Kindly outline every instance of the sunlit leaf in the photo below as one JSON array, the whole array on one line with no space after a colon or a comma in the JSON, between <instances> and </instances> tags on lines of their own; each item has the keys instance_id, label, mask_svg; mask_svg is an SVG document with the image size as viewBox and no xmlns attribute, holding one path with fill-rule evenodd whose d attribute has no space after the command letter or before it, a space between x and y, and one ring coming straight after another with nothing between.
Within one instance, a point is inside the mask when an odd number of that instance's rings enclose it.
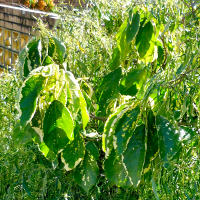
<instances>
[{"instance_id":1,"label":"sunlit leaf","mask_svg":"<svg viewBox=\"0 0 200 200\"><path fill-rule=\"evenodd\" d=\"M98 148L97 147L94 142L90 141L86 144L86 148L90 155L91 155L96 159L94 160L98 160L100 155L99 152Z\"/></svg>"},{"instance_id":2,"label":"sunlit leaf","mask_svg":"<svg viewBox=\"0 0 200 200\"><path fill-rule=\"evenodd\" d=\"M97 162L93 156L92 156L88 153L86 153L85 157L82 163L76 169L74 173L74 177L76 182L82 187L84 191L88 193L93 186L97 183L97 177L99 173L99 169L97 163Z\"/></svg>"},{"instance_id":3,"label":"sunlit leaf","mask_svg":"<svg viewBox=\"0 0 200 200\"><path fill-rule=\"evenodd\" d=\"M36 107L38 99L40 93L44 87L45 82L46 78L40 74L37 74L30 76L24 83L21 90L21 94L22 96L19 103L21 112L20 123L21 121L22 126L24 126L29 122L30 122L36 110Z\"/></svg>"},{"instance_id":4,"label":"sunlit leaf","mask_svg":"<svg viewBox=\"0 0 200 200\"><path fill-rule=\"evenodd\" d=\"M156 115L156 127L157 127L159 143L160 155L163 161L167 162L168 161L173 158L175 154L179 151L180 147L179 136L179 130L176 130L174 126L165 118L162 116L158 115L157 117Z\"/></svg>"},{"instance_id":5,"label":"sunlit leaf","mask_svg":"<svg viewBox=\"0 0 200 200\"><path fill-rule=\"evenodd\" d=\"M116 129L115 127L115 132L113 136L113 143L114 147L116 150L117 154L122 154L125 150L127 146L129 140L132 135L134 134L135 124L137 120L137 118L140 112L140 109L138 105L136 108L128 110L124 113L122 117L118 119Z\"/></svg>"},{"instance_id":6,"label":"sunlit leaf","mask_svg":"<svg viewBox=\"0 0 200 200\"><path fill-rule=\"evenodd\" d=\"M50 104L50 105L45 114L45 116L43 124L44 137L44 141L49 148L56 153L61 150L66 146L69 141L74 139L73 128L74 130L73 120L71 114L67 108L60 102L56 100Z\"/></svg>"},{"instance_id":7,"label":"sunlit leaf","mask_svg":"<svg viewBox=\"0 0 200 200\"><path fill-rule=\"evenodd\" d=\"M49 149L47 145L43 142L39 145L39 149L45 157L49 160L54 161L56 159L56 155L53 151Z\"/></svg>"},{"instance_id":8,"label":"sunlit leaf","mask_svg":"<svg viewBox=\"0 0 200 200\"><path fill-rule=\"evenodd\" d=\"M104 165L104 169L106 176L110 182L114 185L121 186L119 187L124 187L131 186L131 184L128 177L127 172L124 165L122 161L122 156L117 156L114 150L114 148L111 153L107 159L105 160ZM130 158L133 159L134 161L134 158Z\"/></svg>"},{"instance_id":9,"label":"sunlit leaf","mask_svg":"<svg viewBox=\"0 0 200 200\"><path fill-rule=\"evenodd\" d=\"M122 72L121 68L117 68L117 69L111 72L103 78L103 79L101 83L98 88L99 102L100 109L103 114L105 108L108 104L109 99L112 98L113 98L119 94L117 92L119 81L121 77Z\"/></svg>"},{"instance_id":10,"label":"sunlit leaf","mask_svg":"<svg viewBox=\"0 0 200 200\"><path fill-rule=\"evenodd\" d=\"M121 57L119 48L115 48L113 51L112 58L110 62L110 66L109 64L111 70L114 70L119 67L120 63L120 55Z\"/></svg>"},{"instance_id":11,"label":"sunlit leaf","mask_svg":"<svg viewBox=\"0 0 200 200\"><path fill-rule=\"evenodd\" d=\"M150 21L148 22L143 26L145 27L140 27L140 29L137 35L136 40L136 44L138 51L139 54L142 59L146 54L150 47L150 42L153 35L153 26L151 22Z\"/></svg>"},{"instance_id":12,"label":"sunlit leaf","mask_svg":"<svg viewBox=\"0 0 200 200\"><path fill-rule=\"evenodd\" d=\"M152 111L153 110L149 110L147 114L147 147L145 159L144 169L148 169L151 161L152 161L158 151L158 138L156 126L155 121L155 117Z\"/></svg>"},{"instance_id":13,"label":"sunlit leaf","mask_svg":"<svg viewBox=\"0 0 200 200\"><path fill-rule=\"evenodd\" d=\"M125 165L129 177L132 185L135 187L137 187L140 182L142 172L145 159L146 152L145 135L145 127L142 123L142 125L138 126L131 137L126 150L123 155L123 161Z\"/></svg>"},{"instance_id":14,"label":"sunlit leaf","mask_svg":"<svg viewBox=\"0 0 200 200\"><path fill-rule=\"evenodd\" d=\"M74 140L69 144L67 144L61 154L61 158L63 163L64 163L64 168L68 171L72 170L74 168L83 160L85 153L85 146L84 141L81 135L77 132L76 134L75 132Z\"/></svg>"},{"instance_id":15,"label":"sunlit leaf","mask_svg":"<svg viewBox=\"0 0 200 200\"><path fill-rule=\"evenodd\" d=\"M134 14L132 14L132 10L130 15L132 16L129 16L128 24L126 32L126 38L127 42L131 42L136 35L139 29L140 21L140 16L138 12L137 12Z\"/></svg>"},{"instance_id":16,"label":"sunlit leaf","mask_svg":"<svg viewBox=\"0 0 200 200\"><path fill-rule=\"evenodd\" d=\"M102 148L105 153L106 153L106 157L110 154L113 148L113 137L116 126L116 123L119 118L123 115L128 108L126 108L126 105L122 105L117 109L115 113L111 114L107 120L105 125L104 128L104 132L102 138Z\"/></svg>"},{"instance_id":17,"label":"sunlit leaf","mask_svg":"<svg viewBox=\"0 0 200 200\"><path fill-rule=\"evenodd\" d=\"M56 55L57 58L60 63L63 63L65 59L66 55L66 48L64 44L56 38L54 36L53 39L55 44L54 55Z\"/></svg>"},{"instance_id":18,"label":"sunlit leaf","mask_svg":"<svg viewBox=\"0 0 200 200\"><path fill-rule=\"evenodd\" d=\"M81 92L79 89L79 92L80 106L82 118L83 128L84 130L86 126L89 121L89 115L87 109L87 105L82 93Z\"/></svg>"},{"instance_id":19,"label":"sunlit leaf","mask_svg":"<svg viewBox=\"0 0 200 200\"><path fill-rule=\"evenodd\" d=\"M138 91L141 87L145 80L147 75L147 73L146 69L136 69L128 73L121 79L119 87L119 90L121 94L126 95L134 96L136 95Z\"/></svg>"}]
</instances>

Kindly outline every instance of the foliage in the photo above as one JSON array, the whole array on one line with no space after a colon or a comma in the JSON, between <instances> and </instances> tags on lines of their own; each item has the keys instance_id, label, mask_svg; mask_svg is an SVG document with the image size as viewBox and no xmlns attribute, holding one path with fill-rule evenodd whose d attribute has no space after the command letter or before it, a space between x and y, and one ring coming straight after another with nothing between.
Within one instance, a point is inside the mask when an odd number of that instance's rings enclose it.
<instances>
[{"instance_id":1,"label":"foliage","mask_svg":"<svg viewBox=\"0 0 200 200\"><path fill-rule=\"evenodd\" d=\"M54 8L55 7L54 0L21 0L20 3L21 3L28 8L41 10L42 11L52 11Z\"/></svg>"},{"instance_id":2,"label":"foliage","mask_svg":"<svg viewBox=\"0 0 200 200\"><path fill-rule=\"evenodd\" d=\"M85 198L106 199L173 199L185 199L198 198L199 158L199 59L199 15L198 4L179 1L171 2L153 1L147 5L143 2L114 1L113 7L106 1L91 2L89 7L81 11L71 10L61 14L61 19L58 30L50 33L41 25L41 36L32 39L20 55L21 77L23 81L18 100L18 104L20 115L14 136L18 141L31 142L37 145L39 150L53 166L57 170L67 170L67 177L82 188L86 193ZM105 192L105 198L100 194ZM123 4L125 8L118 7Z\"/></svg>"}]
</instances>

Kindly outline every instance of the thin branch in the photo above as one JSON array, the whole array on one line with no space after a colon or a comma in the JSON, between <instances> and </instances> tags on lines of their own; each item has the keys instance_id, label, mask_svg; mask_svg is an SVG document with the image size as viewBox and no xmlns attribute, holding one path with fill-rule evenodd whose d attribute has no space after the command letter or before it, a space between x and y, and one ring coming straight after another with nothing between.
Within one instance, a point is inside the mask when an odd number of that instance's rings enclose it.
<instances>
[{"instance_id":1,"label":"thin branch","mask_svg":"<svg viewBox=\"0 0 200 200\"><path fill-rule=\"evenodd\" d=\"M184 0L181 1L190 9L190 5L188 4L186 4L188 3Z\"/></svg>"},{"instance_id":2,"label":"thin branch","mask_svg":"<svg viewBox=\"0 0 200 200\"><path fill-rule=\"evenodd\" d=\"M165 69L166 68L168 53L167 55L167 51L165 43L164 36L162 36L161 39L163 44L164 52L164 57L165 55L164 61L161 67L163 68L161 69Z\"/></svg>"},{"instance_id":3,"label":"thin branch","mask_svg":"<svg viewBox=\"0 0 200 200\"><path fill-rule=\"evenodd\" d=\"M180 75L177 79L169 81L166 85L170 86L172 88L176 87L181 81L183 81L184 78L188 76L187 75L194 71L195 70L197 69L195 68L196 69L192 69L188 71L187 71L184 73L180 74Z\"/></svg>"},{"instance_id":4,"label":"thin branch","mask_svg":"<svg viewBox=\"0 0 200 200\"><path fill-rule=\"evenodd\" d=\"M104 122L108 119L106 117L102 117L96 116L92 114L90 114L90 118L93 118L91 119L102 121Z\"/></svg>"}]
</instances>

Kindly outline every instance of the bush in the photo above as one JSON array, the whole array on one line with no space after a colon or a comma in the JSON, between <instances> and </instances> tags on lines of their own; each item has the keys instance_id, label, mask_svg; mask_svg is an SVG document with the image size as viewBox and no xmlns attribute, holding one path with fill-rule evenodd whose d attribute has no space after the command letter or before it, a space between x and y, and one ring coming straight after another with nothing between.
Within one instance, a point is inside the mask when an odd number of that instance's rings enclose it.
<instances>
[{"instance_id":1,"label":"bush","mask_svg":"<svg viewBox=\"0 0 200 200\"><path fill-rule=\"evenodd\" d=\"M137 3L126 1L122 2L116 1L110 4L106 1L90 1L90 5L83 10L72 9L67 11L63 7L59 12L61 17L58 29L50 32L40 23L40 35L32 39L20 55L20 67L22 84L17 102L20 112L19 116L12 112L12 123L7 143L12 142L14 151L8 159L16 161L15 166L20 175L13 173L11 182L6 176L1 179L10 184L3 186L4 198L12 198L8 194L13 194L15 198L64 199L184 199L199 198L198 190L199 186L199 148L199 53L198 31L192 28L199 24L198 18L199 14L197 9L190 12L190 8L195 9L194 5L186 5L182 2L165 2L161 1L157 4L143 2ZM10 161L7 168L3 158L2 170L4 175L9 168L13 169ZM35 167L36 176L31 175L29 169ZM17 184L21 190L13 184L15 177L19 177ZM14 91L18 90L19 85L13 87ZM11 103L6 109L10 109ZM22 142L26 144L17 144Z\"/></svg>"}]
</instances>

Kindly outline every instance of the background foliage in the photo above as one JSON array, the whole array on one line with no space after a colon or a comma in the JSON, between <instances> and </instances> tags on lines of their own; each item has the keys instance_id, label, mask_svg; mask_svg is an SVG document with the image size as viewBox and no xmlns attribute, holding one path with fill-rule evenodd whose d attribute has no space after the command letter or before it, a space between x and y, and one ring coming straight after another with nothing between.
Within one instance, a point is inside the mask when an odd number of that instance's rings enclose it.
<instances>
[{"instance_id":1,"label":"background foliage","mask_svg":"<svg viewBox=\"0 0 200 200\"><path fill-rule=\"evenodd\" d=\"M90 2L85 9L58 9L60 16L59 29L49 32L43 24L39 24L40 30L40 36L30 41L26 48L20 54L20 77L14 73L2 75L1 100L1 155L0 159L1 181L0 199L156 199L199 199L199 76L199 1L155 1L147 2L115 1L111 2L103 1ZM70 131L65 129L63 118L73 120L75 141L64 145L59 138L66 137L65 133L70 141ZM43 129L44 135L39 131L39 139L36 132ZM75 152L69 160L69 152ZM88 124L87 112L91 116ZM68 168L75 168L71 172ZM58 136L51 135L52 132ZM87 175L88 181L84 179Z\"/></svg>"}]
</instances>

